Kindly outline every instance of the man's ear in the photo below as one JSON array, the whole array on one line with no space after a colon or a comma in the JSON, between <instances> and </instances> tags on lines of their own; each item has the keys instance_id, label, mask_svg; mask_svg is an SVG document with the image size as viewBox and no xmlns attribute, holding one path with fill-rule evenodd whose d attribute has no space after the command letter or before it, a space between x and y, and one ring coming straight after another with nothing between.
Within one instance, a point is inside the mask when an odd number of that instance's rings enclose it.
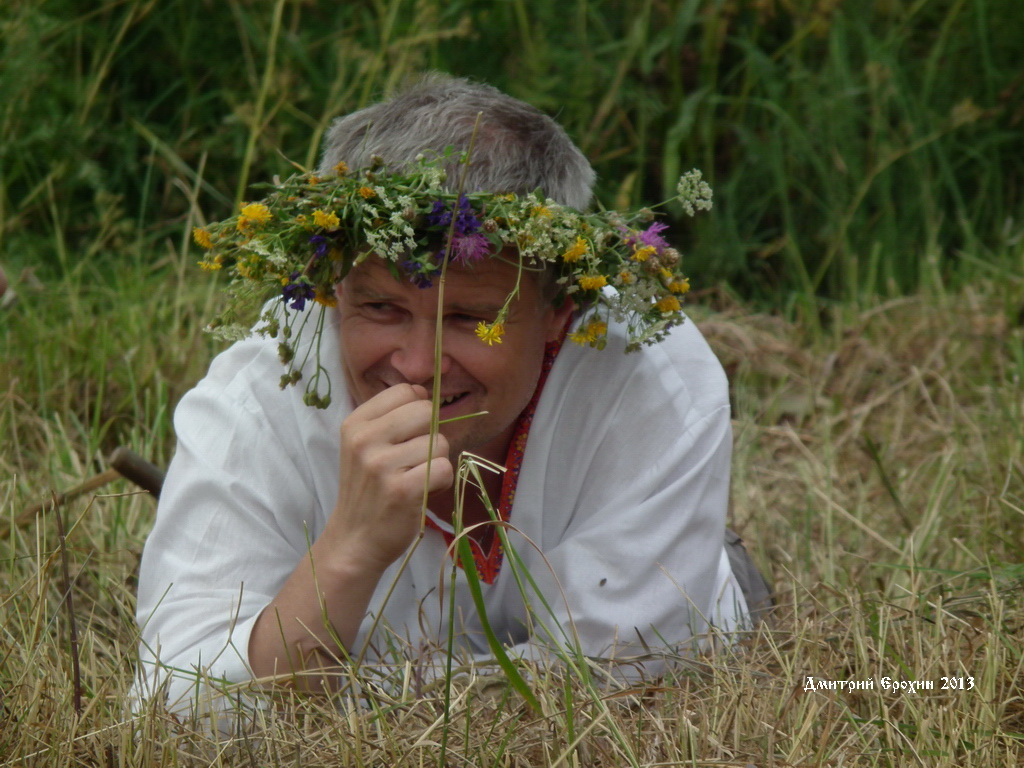
<instances>
[{"instance_id":1,"label":"man's ear","mask_svg":"<svg viewBox=\"0 0 1024 768\"><path fill-rule=\"evenodd\" d=\"M553 306L551 309L551 318L547 329L546 342L552 342L556 341L561 337L562 331L571 316L576 309L575 303L568 297L563 297L562 302L559 306Z\"/></svg>"}]
</instances>

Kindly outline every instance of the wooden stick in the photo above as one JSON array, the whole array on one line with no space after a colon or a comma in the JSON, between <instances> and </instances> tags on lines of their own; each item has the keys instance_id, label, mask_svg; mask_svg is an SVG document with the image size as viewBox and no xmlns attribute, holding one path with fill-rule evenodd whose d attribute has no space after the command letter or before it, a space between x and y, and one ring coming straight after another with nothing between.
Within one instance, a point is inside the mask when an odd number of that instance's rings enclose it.
<instances>
[{"instance_id":1,"label":"wooden stick","mask_svg":"<svg viewBox=\"0 0 1024 768\"><path fill-rule=\"evenodd\" d=\"M14 526L19 527L32 519L41 512L48 511L63 505L77 497L101 487L121 477L121 473L114 469L109 469L87 479L83 482L66 491L53 495L51 499L41 503L34 504L28 507L14 519Z\"/></svg>"},{"instance_id":2,"label":"wooden stick","mask_svg":"<svg viewBox=\"0 0 1024 768\"><path fill-rule=\"evenodd\" d=\"M166 473L161 469L130 449L122 446L114 450L109 459L110 466L122 475L157 498L159 497Z\"/></svg>"}]
</instances>

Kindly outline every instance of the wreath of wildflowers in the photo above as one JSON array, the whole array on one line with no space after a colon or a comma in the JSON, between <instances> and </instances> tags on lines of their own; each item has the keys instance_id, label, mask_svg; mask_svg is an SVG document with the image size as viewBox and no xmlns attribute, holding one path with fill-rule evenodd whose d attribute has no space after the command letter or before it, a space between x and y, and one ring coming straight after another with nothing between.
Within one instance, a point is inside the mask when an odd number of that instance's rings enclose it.
<instances>
[{"instance_id":1,"label":"wreath of wildflowers","mask_svg":"<svg viewBox=\"0 0 1024 768\"><path fill-rule=\"evenodd\" d=\"M263 311L258 333L279 338L279 355L286 369L280 386L298 383L306 360L295 359L299 348L316 357L315 373L306 386L305 403L322 408L330 403L330 381L318 358L326 308L336 305L335 287L353 267L373 254L383 259L396 277L426 288L438 278L445 262L468 265L493 256L516 261L522 271L550 271L559 290L556 304L569 297L586 315L570 340L603 349L609 320L624 322L628 330L627 352L662 339L668 329L682 322L681 300L691 285L681 270L681 255L663 237L668 225L656 220L652 207L629 213L611 211L581 212L558 204L536 192L525 195L453 192L443 187L447 175L440 164L451 161L451 152L433 159L420 156L412 169L392 174L377 157L368 168L353 170L340 162L327 177L304 173L256 187L269 190L261 201L244 204L237 216L193 230L194 241L206 251L199 265L206 271L222 270L230 274L228 307L206 329L222 339L235 340L247 336L249 329L236 321L247 310L279 295L286 311L273 304ZM678 199L687 215L712 208L712 191L697 169L680 177L675 196L657 207ZM500 344L515 289L492 323L480 322L475 332L483 344ZM317 337L312 345L297 344L311 322ZM307 301L319 303L321 312L305 312ZM327 380L327 394L319 394L321 375ZM468 162L464 152L457 159Z\"/></svg>"}]
</instances>

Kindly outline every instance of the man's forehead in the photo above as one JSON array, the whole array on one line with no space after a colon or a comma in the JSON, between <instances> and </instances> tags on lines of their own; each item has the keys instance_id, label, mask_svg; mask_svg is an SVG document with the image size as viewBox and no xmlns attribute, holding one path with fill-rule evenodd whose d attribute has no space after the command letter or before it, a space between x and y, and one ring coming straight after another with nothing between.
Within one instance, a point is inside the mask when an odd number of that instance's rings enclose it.
<instances>
[{"instance_id":1,"label":"man's forehead","mask_svg":"<svg viewBox=\"0 0 1024 768\"><path fill-rule=\"evenodd\" d=\"M485 304L497 300L499 307L514 289L519 281L521 290L531 277L524 273L520 280L516 265L496 260L487 260L474 265L449 264L445 277L446 294L475 295ZM345 290L361 296L377 296L390 295L396 292L425 290L415 286L409 279L400 273L396 275L378 258L372 258L353 267L343 282Z\"/></svg>"}]
</instances>

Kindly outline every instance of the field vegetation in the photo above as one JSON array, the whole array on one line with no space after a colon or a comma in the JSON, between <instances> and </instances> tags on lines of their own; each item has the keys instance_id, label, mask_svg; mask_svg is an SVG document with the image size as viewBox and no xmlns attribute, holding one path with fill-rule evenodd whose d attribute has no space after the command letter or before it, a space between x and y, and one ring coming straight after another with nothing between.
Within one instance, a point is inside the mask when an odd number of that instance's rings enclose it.
<instances>
[{"instance_id":1,"label":"field vegetation","mask_svg":"<svg viewBox=\"0 0 1024 768\"><path fill-rule=\"evenodd\" d=\"M1024 23L1015 0L588 0L573 2L234 0L8 0L0 10L0 261L17 296L0 310L0 765L189 766L193 765L724 766L998 766L1024 763L1024 80L1018 63ZM316 163L318 143L331 118L377 99L411 73L433 68L486 80L556 115L594 162L603 205L628 206L662 198L680 172L699 166L716 189L713 214L677 227L695 287L690 311L731 374L735 438L732 520L777 588L775 620L732 651L681 661L671 674L627 688L597 688L562 670L527 674L535 708L492 669L469 669L438 686L382 694L366 704L286 696L238 738L219 736L152 707L133 717L126 707L137 641L133 582L155 504L126 481L114 481L59 508L24 517L23 511L103 470L112 448L125 444L165 467L175 447L170 415L178 398L200 378L219 346L201 331L222 301L216 282L197 270L191 226L232 214L252 183ZM884 680L933 688L886 690Z\"/></svg>"}]
</instances>

